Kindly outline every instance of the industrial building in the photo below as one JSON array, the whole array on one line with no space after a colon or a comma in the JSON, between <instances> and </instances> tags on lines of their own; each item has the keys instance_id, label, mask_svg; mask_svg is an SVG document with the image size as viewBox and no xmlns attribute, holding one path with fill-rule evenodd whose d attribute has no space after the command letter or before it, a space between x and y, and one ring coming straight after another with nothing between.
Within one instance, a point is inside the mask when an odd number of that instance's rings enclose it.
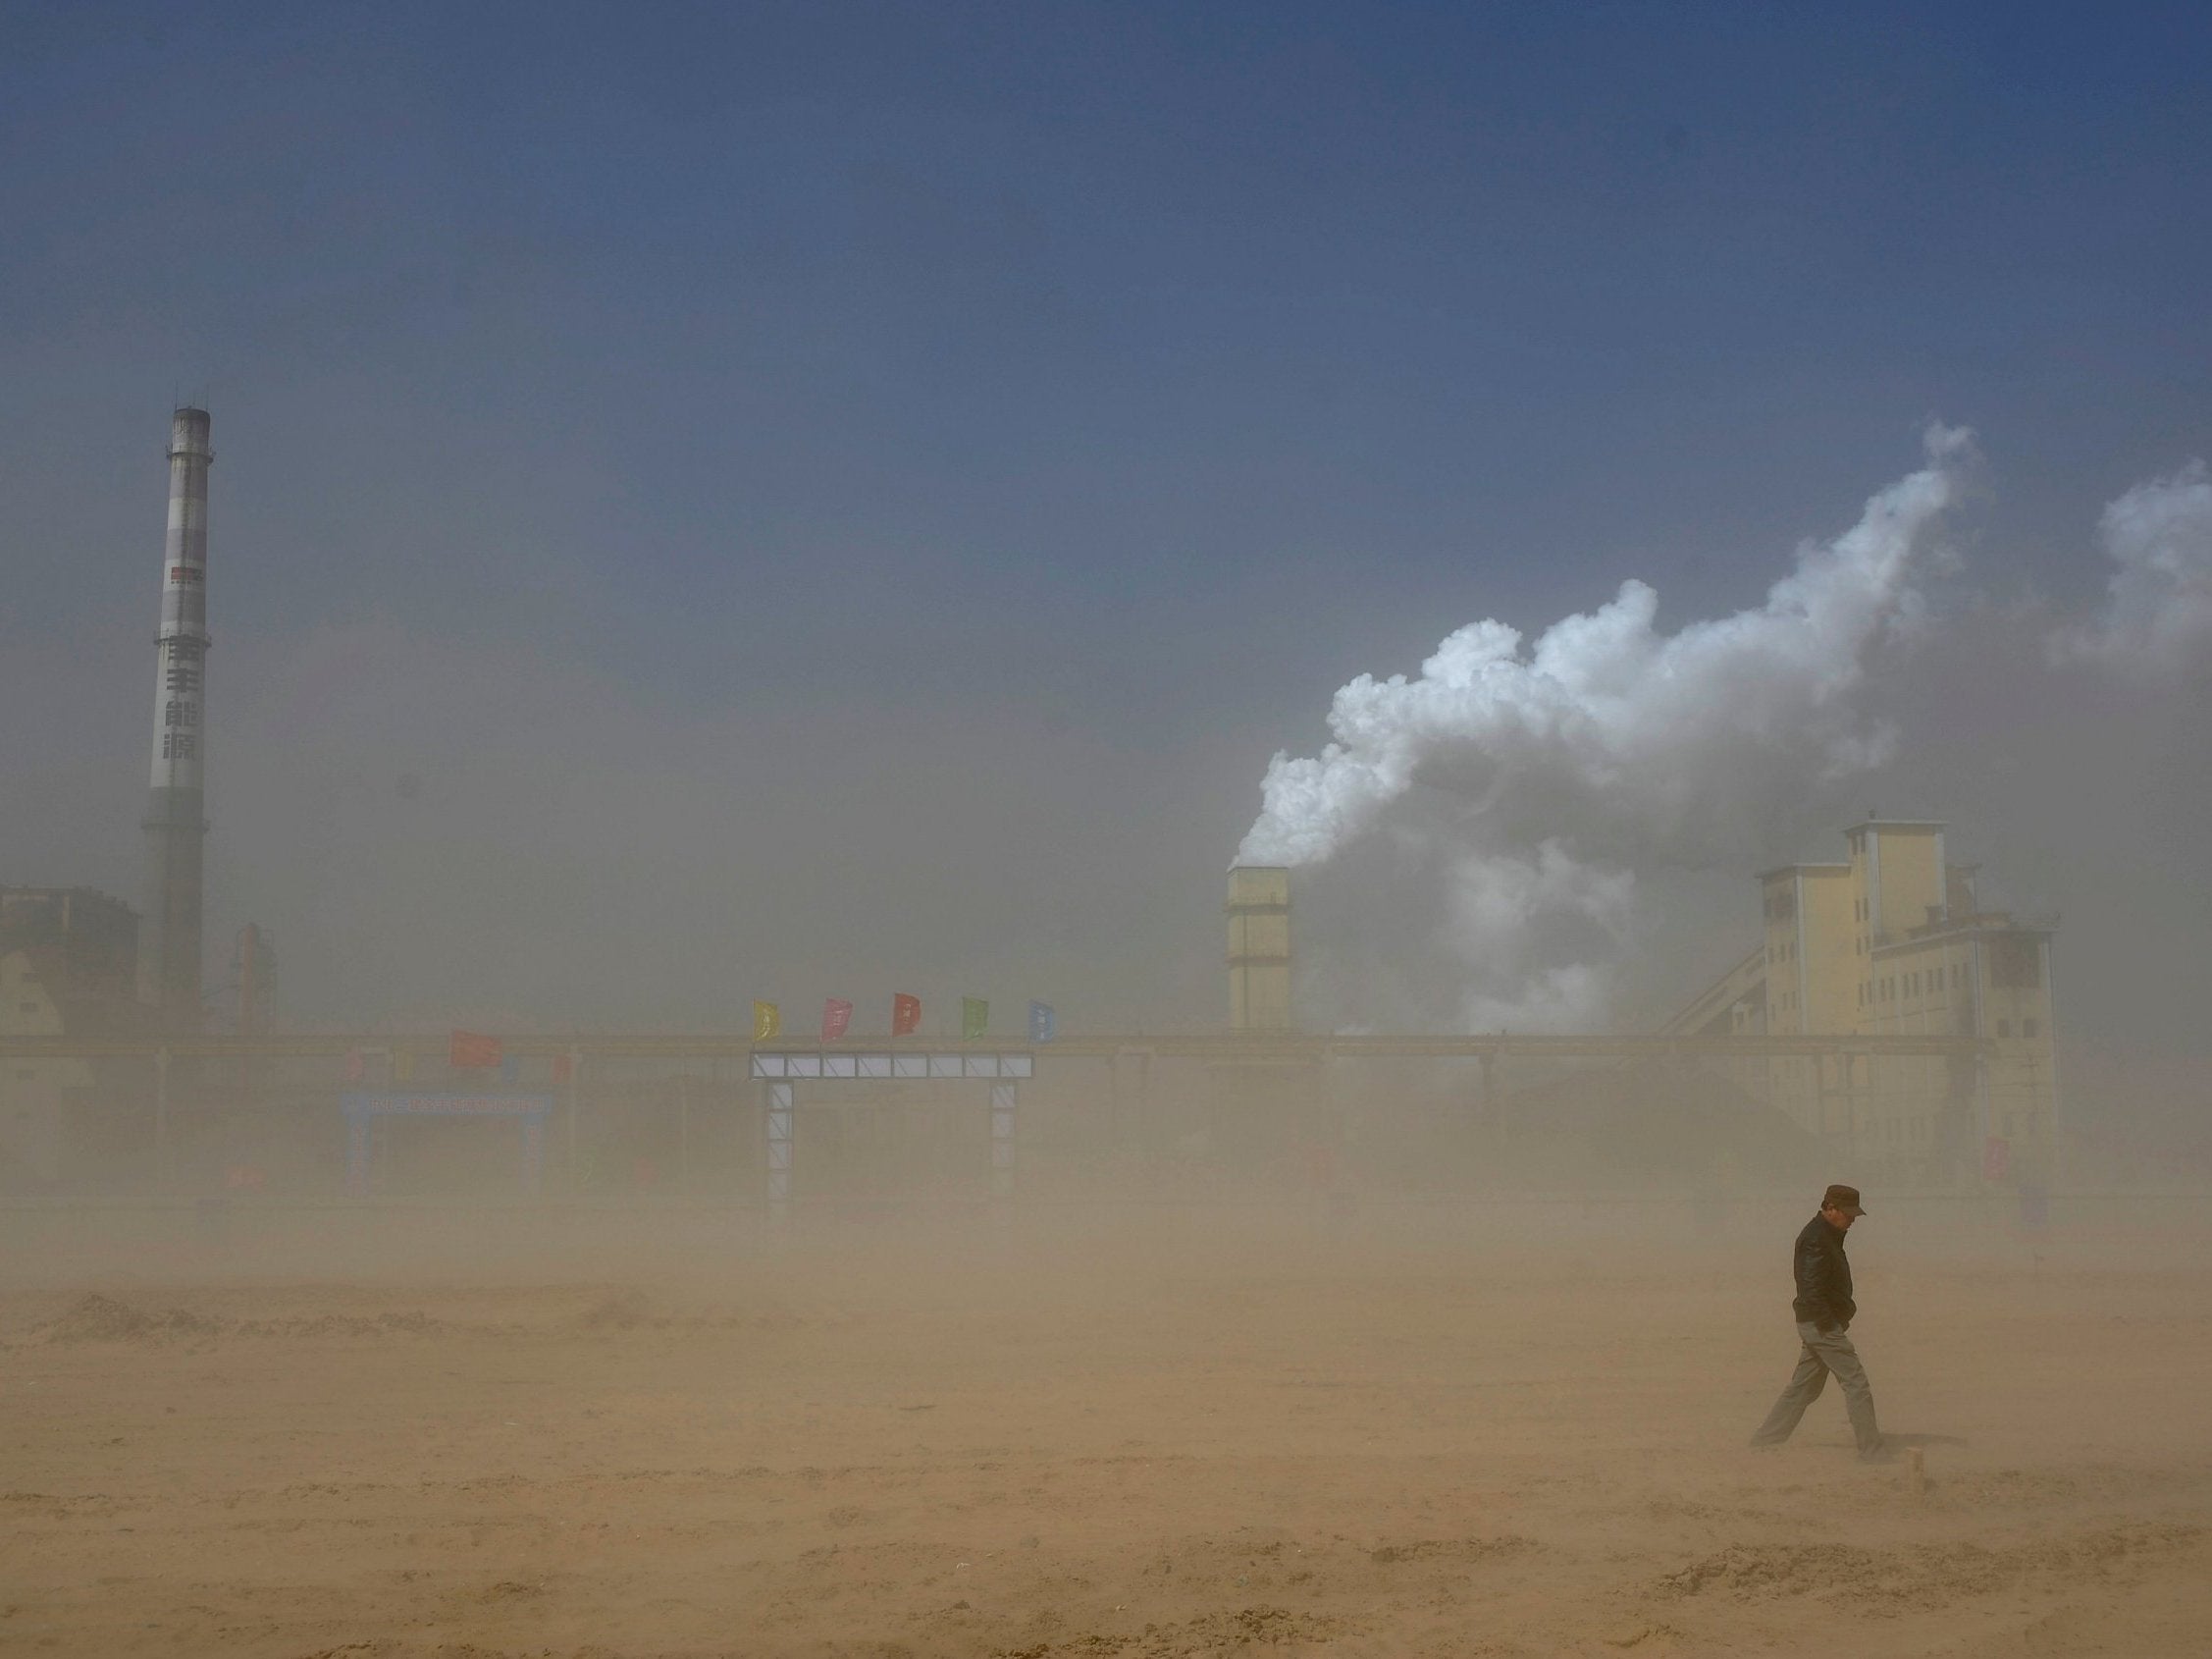
<instances>
[{"instance_id":1,"label":"industrial building","mask_svg":"<svg viewBox=\"0 0 2212 1659\"><path fill-rule=\"evenodd\" d=\"M88 1043L147 1033L191 1034L202 1020L202 902L205 819L208 471L212 458L210 415L199 407L179 407L170 422L168 513L162 556L148 810L144 821L146 863L143 916L118 899L84 888L0 887L0 1036L85 1039ZM74 1156L100 1156L98 1130L113 1119L81 1109L96 1097L110 1105L145 1095L144 1077L98 1076L90 1058L11 1059L0 1071L0 1183L34 1185L55 1181Z\"/></svg>"},{"instance_id":2,"label":"industrial building","mask_svg":"<svg viewBox=\"0 0 2212 1659\"><path fill-rule=\"evenodd\" d=\"M1664 1029L1681 1036L1828 1035L1958 1037L1985 1044L1979 1055L1787 1057L1732 1062L1777 1108L1823 1141L1844 1146L1866 1176L1892 1184L1945 1183L1975 1170L1988 1180L2032 1185L2049 1180L2058 1156L2061 1107L2051 971L2051 928L1979 907L1974 867L1948 861L1944 823L1869 819L1846 830L1847 861L1785 865L1760 875L1764 924L1762 943L1679 1013Z\"/></svg>"},{"instance_id":3,"label":"industrial building","mask_svg":"<svg viewBox=\"0 0 2212 1659\"><path fill-rule=\"evenodd\" d=\"M128 904L88 888L0 887L0 1037L81 1037L93 1040L136 1035L148 1024L134 991L140 918ZM73 1143L98 1115L85 1109L97 1097L112 1097L118 1063L79 1056L28 1058L17 1056L0 1063L0 1190L38 1190L61 1179L77 1148Z\"/></svg>"}]
</instances>

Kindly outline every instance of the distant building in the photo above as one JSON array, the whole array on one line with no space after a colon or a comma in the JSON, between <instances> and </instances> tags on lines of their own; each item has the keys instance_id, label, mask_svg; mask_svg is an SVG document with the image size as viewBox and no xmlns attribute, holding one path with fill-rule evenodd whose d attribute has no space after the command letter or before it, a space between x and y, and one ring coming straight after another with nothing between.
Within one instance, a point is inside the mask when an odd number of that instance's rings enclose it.
<instances>
[{"instance_id":1,"label":"distant building","mask_svg":"<svg viewBox=\"0 0 2212 1659\"><path fill-rule=\"evenodd\" d=\"M96 1036L141 1032L148 1022L135 994L139 917L130 905L90 888L0 887L0 1036ZM72 1126L106 1084L97 1063L83 1058L0 1060L0 1187L19 1189L48 1185L61 1178L70 1159Z\"/></svg>"},{"instance_id":2,"label":"distant building","mask_svg":"<svg viewBox=\"0 0 2212 1659\"><path fill-rule=\"evenodd\" d=\"M1868 820L1847 830L1848 862L1784 866L1762 874L1763 944L1692 1002L1665 1029L1680 1034L1963 1035L1991 1042L1987 1060L1933 1058L1786 1058L1763 1062L1766 1096L1801 1126L1849 1150L1854 1167L1870 1178L1906 1183L1948 1181L1968 1171L2000 1183L2047 1180L2055 1163L2060 1106L2050 962L2052 928L1978 908L1974 866L1948 863L1942 823Z\"/></svg>"}]
</instances>

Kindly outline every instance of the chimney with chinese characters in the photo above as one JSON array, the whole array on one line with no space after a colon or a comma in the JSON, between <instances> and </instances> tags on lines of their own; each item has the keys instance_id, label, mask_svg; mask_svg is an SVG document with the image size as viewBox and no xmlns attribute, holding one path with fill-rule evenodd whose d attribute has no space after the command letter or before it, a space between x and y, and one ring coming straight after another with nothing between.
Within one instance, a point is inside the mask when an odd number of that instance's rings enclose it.
<instances>
[{"instance_id":1,"label":"chimney with chinese characters","mask_svg":"<svg viewBox=\"0 0 2212 1659\"><path fill-rule=\"evenodd\" d=\"M169 513L163 565L149 805L145 822L146 857L145 910L140 932L137 990L139 1001L152 1006L163 1032L196 1031L201 1018L202 879L204 821L205 702L207 481L212 458L210 414L202 408L185 407L174 411L170 448Z\"/></svg>"}]
</instances>

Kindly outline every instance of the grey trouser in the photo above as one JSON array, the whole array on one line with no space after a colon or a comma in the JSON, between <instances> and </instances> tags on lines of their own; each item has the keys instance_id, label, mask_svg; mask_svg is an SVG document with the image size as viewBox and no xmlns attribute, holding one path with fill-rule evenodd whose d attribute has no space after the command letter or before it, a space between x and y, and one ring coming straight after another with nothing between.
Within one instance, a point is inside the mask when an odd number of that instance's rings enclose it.
<instances>
[{"instance_id":1,"label":"grey trouser","mask_svg":"<svg viewBox=\"0 0 2212 1659\"><path fill-rule=\"evenodd\" d=\"M1842 1389L1859 1450L1863 1456L1880 1450L1881 1444L1870 1383L1850 1337L1841 1328L1825 1333L1813 1323L1800 1321L1796 1327L1803 1345L1794 1375L1752 1439L1753 1446L1778 1444L1789 1437L1812 1403L1822 1393L1828 1373L1834 1373Z\"/></svg>"}]
</instances>

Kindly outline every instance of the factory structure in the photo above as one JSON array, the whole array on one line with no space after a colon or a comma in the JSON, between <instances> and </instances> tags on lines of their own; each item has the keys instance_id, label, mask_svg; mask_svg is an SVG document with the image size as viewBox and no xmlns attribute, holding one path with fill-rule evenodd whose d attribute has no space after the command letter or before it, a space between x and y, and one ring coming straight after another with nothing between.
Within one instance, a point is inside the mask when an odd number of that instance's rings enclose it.
<instances>
[{"instance_id":1,"label":"factory structure","mask_svg":"<svg viewBox=\"0 0 2212 1659\"><path fill-rule=\"evenodd\" d=\"M212 461L210 415L202 408L176 409L172 423L168 515L163 563L146 837L144 905L138 948L137 998L151 1008L164 1031L196 1031L201 1015L203 844L206 831L204 774L206 720L208 471Z\"/></svg>"},{"instance_id":2,"label":"factory structure","mask_svg":"<svg viewBox=\"0 0 2212 1659\"><path fill-rule=\"evenodd\" d=\"M205 819L208 473L213 458L209 411L189 406L174 410L170 429L168 509L161 571L142 909L89 888L0 886L0 1036L115 1039L139 1035L190 1035L202 1025L202 930ZM113 1123L97 1123L94 1102L145 1096L145 1084L126 1065L86 1057L17 1058L0 1067L0 1174L33 1186L53 1182L69 1161L100 1157Z\"/></svg>"},{"instance_id":3,"label":"factory structure","mask_svg":"<svg viewBox=\"0 0 2212 1659\"><path fill-rule=\"evenodd\" d=\"M1055 1054L1106 1060L1114 1098L1149 1094L1153 1059L1195 1061L1209 1072L1202 1114L1218 1157L1262 1152L1291 1133L1331 1134L1333 1070L1354 1057L1376 1066L1478 1067L1485 1113L1498 1099L1495 1066L1529 1055L1552 1071L1522 1097L1528 1110L1559 1116L1558 1067L1614 1070L1612 1093L1650 1107L1697 1066L1739 1105L1848 1160L1864 1181L1916 1185L2042 1183L2055 1170L2061 1121L2050 965L2052 929L1978 906L1974 867L1948 862L1943 824L1871 818L1846 830L1846 861L1783 866L1759 877L1764 922L1760 943L1655 1034L1563 1036L1333 1036L1300 1030L1293 1003L1290 871L1264 866L1230 871L1227 913L1228 1031L1182 1037L1096 1037L1057 1043ZM333 1043L358 1071L359 1040L274 1037L267 1008L272 958L257 928L238 936L235 1037L204 1031L203 849L206 835L208 477L213 457L209 412L182 406L171 417L167 528L161 569L142 909L83 887L0 887L0 1190L54 1186L75 1169L127 1169L131 1147L161 1146L174 1090L251 1102L263 1065ZM595 1039L638 1058L760 1059L742 1040ZM568 1158L574 1170L580 1045L546 1046L569 1092ZM691 1123L691 1097L678 1090L679 1121Z\"/></svg>"},{"instance_id":4,"label":"factory structure","mask_svg":"<svg viewBox=\"0 0 2212 1659\"><path fill-rule=\"evenodd\" d=\"M1846 861L1784 865L1760 876L1764 926L1760 943L1667 1023L1667 1033L1688 1036L1833 1035L1948 1037L1975 1040L1976 1052L1936 1056L1807 1056L1729 1062L1739 1081L1821 1141L1848 1147L1866 1177L1893 1183L1932 1182L1975 1167L1989 1181L2036 1184L2051 1178L2062 1115L2051 970L2052 928L1979 906L1975 866L1949 862L1942 822L1868 819L1846 830Z\"/></svg>"},{"instance_id":5,"label":"factory structure","mask_svg":"<svg viewBox=\"0 0 2212 1659\"><path fill-rule=\"evenodd\" d=\"M2051 968L2053 926L1980 906L1975 866L1949 862L1944 823L1869 818L1845 830L1846 861L1785 865L1759 875L1762 925L1758 944L1646 1040L1637 1058L1609 1058L1605 1040L1551 1039L1560 1062L1525 1085L1536 1110L1617 1093L1655 1112L1702 1094L1771 1111L1863 1179L1900 1187L1951 1186L1965 1180L2029 1188L2049 1182L2058 1167L2062 1118ZM1227 958L1232 1032L1253 1036L1294 1033L1290 871L1246 866L1229 873ZM1215 1083L1216 1113L1235 1120L1245 1097L1257 1093L1282 1109L1311 1096L1318 1084L1241 1056ZM1650 1059L1669 1043L1697 1060L1698 1074ZM1580 1087L1562 1077L1559 1067L1585 1066ZM1931 1039L1919 1053L1886 1039Z\"/></svg>"},{"instance_id":6,"label":"factory structure","mask_svg":"<svg viewBox=\"0 0 2212 1659\"><path fill-rule=\"evenodd\" d=\"M0 887L0 1037L107 1038L141 1033L148 1023L136 993L139 916L125 902L88 888ZM53 1184L71 1163L95 1151L84 1144L98 1101L116 1090L132 1090L131 1063L80 1056L34 1058L15 1056L0 1062L0 1173L8 1185L37 1187Z\"/></svg>"}]
</instances>

